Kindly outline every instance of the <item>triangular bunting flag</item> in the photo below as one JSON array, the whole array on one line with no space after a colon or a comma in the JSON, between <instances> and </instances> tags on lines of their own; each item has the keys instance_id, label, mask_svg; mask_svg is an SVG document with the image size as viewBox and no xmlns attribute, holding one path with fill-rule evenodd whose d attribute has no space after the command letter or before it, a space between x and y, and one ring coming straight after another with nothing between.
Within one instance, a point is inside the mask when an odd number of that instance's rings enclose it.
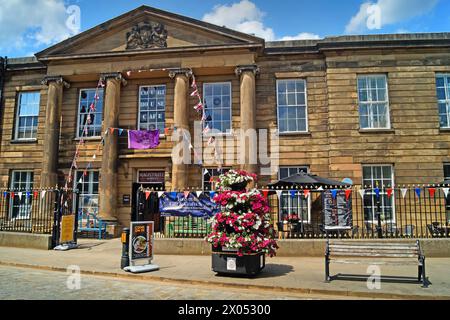
<instances>
[{"instance_id":1,"label":"triangular bunting flag","mask_svg":"<svg viewBox=\"0 0 450 320\"><path fill-rule=\"evenodd\" d=\"M266 200L268 198L269 190L265 189L263 191L262 189L263 196Z\"/></svg>"},{"instance_id":2,"label":"triangular bunting flag","mask_svg":"<svg viewBox=\"0 0 450 320\"><path fill-rule=\"evenodd\" d=\"M121 128L117 131L119 131L119 135L121 136L124 130L125 129L121 129Z\"/></svg>"},{"instance_id":3,"label":"triangular bunting flag","mask_svg":"<svg viewBox=\"0 0 450 320\"><path fill-rule=\"evenodd\" d=\"M209 174L209 173L208 169L204 169L204 175Z\"/></svg>"},{"instance_id":4,"label":"triangular bunting flag","mask_svg":"<svg viewBox=\"0 0 450 320\"><path fill-rule=\"evenodd\" d=\"M321 185L318 189L317 187L317 191L324 191L324 190L322 186Z\"/></svg>"},{"instance_id":5,"label":"triangular bunting flag","mask_svg":"<svg viewBox=\"0 0 450 320\"><path fill-rule=\"evenodd\" d=\"M96 154L94 154L93 157L93 159L96 159Z\"/></svg>"},{"instance_id":6,"label":"triangular bunting flag","mask_svg":"<svg viewBox=\"0 0 450 320\"><path fill-rule=\"evenodd\" d=\"M18 192L19 201L20 199L21 201L23 193L22 192Z\"/></svg>"},{"instance_id":7,"label":"triangular bunting flag","mask_svg":"<svg viewBox=\"0 0 450 320\"><path fill-rule=\"evenodd\" d=\"M215 191L210 191L210 198L213 199L216 193Z\"/></svg>"},{"instance_id":8,"label":"triangular bunting flag","mask_svg":"<svg viewBox=\"0 0 450 320\"><path fill-rule=\"evenodd\" d=\"M310 190L304 190L303 193L305 198L308 198L310 194Z\"/></svg>"},{"instance_id":9,"label":"triangular bunting flag","mask_svg":"<svg viewBox=\"0 0 450 320\"><path fill-rule=\"evenodd\" d=\"M41 193L41 199L43 199L45 197L46 191L47 190L42 190Z\"/></svg>"},{"instance_id":10,"label":"triangular bunting flag","mask_svg":"<svg viewBox=\"0 0 450 320\"><path fill-rule=\"evenodd\" d=\"M13 200L15 197L15 193L13 192L11 192L10 195Z\"/></svg>"},{"instance_id":11,"label":"triangular bunting flag","mask_svg":"<svg viewBox=\"0 0 450 320\"><path fill-rule=\"evenodd\" d=\"M334 189L332 190L331 191L333 199L336 199L337 195L337 191L339 190Z\"/></svg>"},{"instance_id":12,"label":"triangular bunting flag","mask_svg":"<svg viewBox=\"0 0 450 320\"><path fill-rule=\"evenodd\" d=\"M430 197L434 197L435 196L436 188L431 188L427 189L429 190Z\"/></svg>"},{"instance_id":13,"label":"triangular bunting flag","mask_svg":"<svg viewBox=\"0 0 450 320\"><path fill-rule=\"evenodd\" d=\"M193 97L198 95L198 89L195 89L191 94L190 96Z\"/></svg>"},{"instance_id":14,"label":"triangular bunting flag","mask_svg":"<svg viewBox=\"0 0 450 320\"><path fill-rule=\"evenodd\" d=\"M94 112L95 112L95 103L93 103L90 105L90 109Z\"/></svg>"},{"instance_id":15,"label":"triangular bunting flag","mask_svg":"<svg viewBox=\"0 0 450 320\"><path fill-rule=\"evenodd\" d=\"M197 111L199 111L203 109L203 105L202 102L200 102L193 108Z\"/></svg>"},{"instance_id":16,"label":"triangular bunting flag","mask_svg":"<svg viewBox=\"0 0 450 320\"><path fill-rule=\"evenodd\" d=\"M345 192L346 201L347 199L348 201L351 195L352 191L351 189L346 189Z\"/></svg>"},{"instance_id":17,"label":"triangular bunting flag","mask_svg":"<svg viewBox=\"0 0 450 320\"><path fill-rule=\"evenodd\" d=\"M33 194L34 199L37 199L38 197L38 192L36 191L34 191Z\"/></svg>"},{"instance_id":18,"label":"triangular bunting flag","mask_svg":"<svg viewBox=\"0 0 450 320\"><path fill-rule=\"evenodd\" d=\"M115 130L115 128L109 128L111 134L113 134Z\"/></svg>"},{"instance_id":19,"label":"triangular bunting flag","mask_svg":"<svg viewBox=\"0 0 450 320\"><path fill-rule=\"evenodd\" d=\"M200 195L204 192L202 191L196 191L196 194L197 198L201 196Z\"/></svg>"},{"instance_id":20,"label":"triangular bunting flag","mask_svg":"<svg viewBox=\"0 0 450 320\"><path fill-rule=\"evenodd\" d=\"M281 190L276 190L277 197L280 199L283 191Z\"/></svg>"},{"instance_id":21,"label":"triangular bunting flag","mask_svg":"<svg viewBox=\"0 0 450 320\"><path fill-rule=\"evenodd\" d=\"M197 87L197 85L195 77L193 77L193 81L192 82L191 87L196 89Z\"/></svg>"},{"instance_id":22,"label":"triangular bunting flag","mask_svg":"<svg viewBox=\"0 0 450 320\"><path fill-rule=\"evenodd\" d=\"M3 194L4 197L6 198L8 194L8 192L4 191Z\"/></svg>"},{"instance_id":23,"label":"triangular bunting flag","mask_svg":"<svg viewBox=\"0 0 450 320\"><path fill-rule=\"evenodd\" d=\"M145 192L145 197L147 201L149 197L151 192L147 190Z\"/></svg>"},{"instance_id":24,"label":"triangular bunting flag","mask_svg":"<svg viewBox=\"0 0 450 320\"><path fill-rule=\"evenodd\" d=\"M443 193L444 191L445 197L447 197L449 192L449 188L442 188Z\"/></svg>"},{"instance_id":25,"label":"triangular bunting flag","mask_svg":"<svg viewBox=\"0 0 450 320\"><path fill-rule=\"evenodd\" d=\"M421 189L419 188L415 188L415 192L418 197L419 199L421 194Z\"/></svg>"},{"instance_id":26,"label":"triangular bunting flag","mask_svg":"<svg viewBox=\"0 0 450 320\"><path fill-rule=\"evenodd\" d=\"M295 198L296 194L296 190L290 190L290 194L292 198Z\"/></svg>"},{"instance_id":27,"label":"triangular bunting flag","mask_svg":"<svg viewBox=\"0 0 450 320\"><path fill-rule=\"evenodd\" d=\"M380 196L380 190L377 186L374 190L377 198L381 197Z\"/></svg>"},{"instance_id":28,"label":"triangular bunting flag","mask_svg":"<svg viewBox=\"0 0 450 320\"><path fill-rule=\"evenodd\" d=\"M402 197L405 198L408 190L407 188L403 188L399 189L401 190Z\"/></svg>"},{"instance_id":29,"label":"triangular bunting flag","mask_svg":"<svg viewBox=\"0 0 450 320\"><path fill-rule=\"evenodd\" d=\"M28 190L26 193L26 198L30 198L31 194Z\"/></svg>"},{"instance_id":30,"label":"triangular bunting flag","mask_svg":"<svg viewBox=\"0 0 450 320\"><path fill-rule=\"evenodd\" d=\"M364 199L365 191L365 189L361 189L360 188L359 193L362 199Z\"/></svg>"},{"instance_id":31,"label":"triangular bunting flag","mask_svg":"<svg viewBox=\"0 0 450 320\"><path fill-rule=\"evenodd\" d=\"M159 198L165 193L161 191L159 191L158 193L157 191L158 197Z\"/></svg>"},{"instance_id":32,"label":"triangular bunting flag","mask_svg":"<svg viewBox=\"0 0 450 320\"><path fill-rule=\"evenodd\" d=\"M190 192L188 191L184 191L184 197L187 198L189 197Z\"/></svg>"},{"instance_id":33,"label":"triangular bunting flag","mask_svg":"<svg viewBox=\"0 0 450 320\"><path fill-rule=\"evenodd\" d=\"M386 190L388 198L392 198L391 197L393 193L393 189L391 188L387 188Z\"/></svg>"}]
</instances>

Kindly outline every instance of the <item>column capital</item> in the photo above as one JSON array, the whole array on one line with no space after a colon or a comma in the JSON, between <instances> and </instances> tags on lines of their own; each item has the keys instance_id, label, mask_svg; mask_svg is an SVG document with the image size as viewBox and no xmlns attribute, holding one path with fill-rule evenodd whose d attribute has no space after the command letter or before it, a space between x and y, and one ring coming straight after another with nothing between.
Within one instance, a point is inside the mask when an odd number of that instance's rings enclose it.
<instances>
[{"instance_id":1,"label":"column capital","mask_svg":"<svg viewBox=\"0 0 450 320\"><path fill-rule=\"evenodd\" d=\"M68 89L70 88L70 83L66 82L62 76L45 76L43 80L41 82L42 85L48 86L50 82L55 82L59 85L61 85Z\"/></svg>"},{"instance_id":2,"label":"column capital","mask_svg":"<svg viewBox=\"0 0 450 320\"><path fill-rule=\"evenodd\" d=\"M105 82L109 79L113 79L118 81L124 86L128 85L127 84L127 82L124 77L123 77L121 72L114 72L110 73L103 73L100 75L100 79L104 82Z\"/></svg>"},{"instance_id":3,"label":"column capital","mask_svg":"<svg viewBox=\"0 0 450 320\"><path fill-rule=\"evenodd\" d=\"M235 70L235 74L238 76L245 72L253 72L255 76L260 73L260 69L259 68L257 65L238 65Z\"/></svg>"},{"instance_id":4,"label":"column capital","mask_svg":"<svg viewBox=\"0 0 450 320\"><path fill-rule=\"evenodd\" d=\"M193 74L191 69L187 68L172 68L174 69L169 69L169 76L172 80L173 79L178 75L184 75L188 78L190 78L192 75Z\"/></svg>"}]
</instances>

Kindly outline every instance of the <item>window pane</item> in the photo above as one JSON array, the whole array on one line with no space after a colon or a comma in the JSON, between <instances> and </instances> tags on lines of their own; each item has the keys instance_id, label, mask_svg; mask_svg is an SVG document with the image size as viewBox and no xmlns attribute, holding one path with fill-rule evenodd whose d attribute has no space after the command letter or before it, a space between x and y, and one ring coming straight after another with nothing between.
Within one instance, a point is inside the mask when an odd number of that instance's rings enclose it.
<instances>
[{"instance_id":1,"label":"window pane","mask_svg":"<svg viewBox=\"0 0 450 320\"><path fill-rule=\"evenodd\" d=\"M78 137L92 137L101 135L101 125L103 117L103 97L104 93L103 89L85 89L80 91L80 97L78 113Z\"/></svg>"},{"instance_id":2,"label":"window pane","mask_svg":"<svg viewBox=\"0 0 450 320\"><path fill-rule=\"evenodd\" d=\"M40 92L23 92L19 94L19 101L17 114L16 127L17 125L15 139L34 139L37 137L38 117L39 113L40 97Z\"/></svg>"},{"instance_id":3,"label":"window pane","mask_svg":"<svg viewBox=\"0 0 450 320\"><path fill-rule=\"evenodd\" d=\"M210 128L213 128L221 132L225 132L231 128L231 83L205 83L204 86L204 92L207 93L204 98L207 106L205 109L206 117L211 116L211 121L208 121L207 124Z\"/></svg>"},{"instance_id":4,"label":"window pane","mask_svg":"<svg viewBox=\"0 0 450 320\"><path fill-rule=\"evenodd\" d=\"M139 104L139 115L140 113L139 122L139 126L140 130L154 130L159 129L161 133L164 131L165 123L166 88L163 84L162 86L149 86L141 87L141 94Z\"/></svg>"},{"instance_id":5,"label":"window pane","mask_svg":"<svg viewBox=\"0 0 450 320\"><path fill-rule=\"evenodd\" d=\"M280 80L277 82L278 98L278 126L280 132L290 132L307 131L306 120L306 84L304 80L293 79L291 80Z\"/></svg>"}]
</instances>

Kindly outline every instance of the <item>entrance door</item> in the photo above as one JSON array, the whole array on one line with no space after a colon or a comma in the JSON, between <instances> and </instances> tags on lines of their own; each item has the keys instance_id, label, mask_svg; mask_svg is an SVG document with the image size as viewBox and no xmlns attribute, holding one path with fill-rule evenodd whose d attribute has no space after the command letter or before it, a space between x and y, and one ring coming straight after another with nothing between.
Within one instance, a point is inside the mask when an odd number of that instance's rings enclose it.
<instances>
[{"instance_id":1,"label":"entrance door","mask_svg":"<svg viewBox=\"0 0 450 320\"><path fill-rule=\"evenodd\" d=\"M132 189L132 204L131 221L154 221L155 232L160 232L162 229L162 220L160 216L159 205L159 201L158 197L157 192L152 192L147 200L144 192L139 191L141 186L145 189L164 190L164 184L160 183L144 184L146 183L134 183Z\"/></svg>"}]
</instances>

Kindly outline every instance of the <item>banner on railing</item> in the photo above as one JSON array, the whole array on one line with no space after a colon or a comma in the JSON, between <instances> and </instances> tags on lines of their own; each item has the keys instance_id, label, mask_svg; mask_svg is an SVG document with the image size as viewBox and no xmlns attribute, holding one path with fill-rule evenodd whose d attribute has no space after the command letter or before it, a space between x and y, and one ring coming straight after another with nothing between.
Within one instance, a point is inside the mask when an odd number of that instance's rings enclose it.
<instances>
[{"instance_id":1,"label":"banner on railing","mask_svg":"<svg viewBox=\"0 0 450 320\"><path fill-rule=\"evenodd\" d=\"M206 194L201 194L198 196L193 193L186 195L184 193L171 192L165 193L160 197L160 208L161 216L165 217L174 216L212 217L219 212L219 208Z\"/></svg>"},{"instance_id":2,"label":"banner on railing","mask_svg":"<svg viewBox=\"0 0 450 320\"><path fill-rule=\"evenodd\" d=\"M346 190L328 190L323 192L323 206L324 220L325 230L350 229L352 228L352 200L350 196L346 194Z\"/></svg>"}]
</instances>

